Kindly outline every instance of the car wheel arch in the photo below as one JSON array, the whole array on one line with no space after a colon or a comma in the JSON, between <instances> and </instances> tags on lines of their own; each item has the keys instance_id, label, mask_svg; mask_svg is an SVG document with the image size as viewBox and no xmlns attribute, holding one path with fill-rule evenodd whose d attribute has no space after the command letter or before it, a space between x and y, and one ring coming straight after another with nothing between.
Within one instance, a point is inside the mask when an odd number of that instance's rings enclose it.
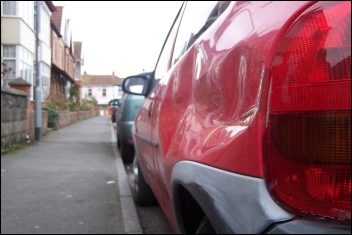
<instances>
[{"instance_id":1,"label":"car wheel arch","mask_svg":"<svg viewBox=\"0 0 352 235\"><path fill-rule=\"evenodd\" d=\"M195 234L204 217L206 217L210 220L213 227L217 224L216 221L217 220L216 216L212 215L215 208L212 204L211 196L203 189L201 185L200 185L195 182L190 183L187 178L187 174L175 171L173 171L172 178L172 202L174 210L174 214L177 224L178 232L183 233L191 233Z\"/></svg>"},{"instance_id":2,"label":"car wheel arch","mask_svg":"<svg viewBox=\"0 0 352 235\"><path fill-rule=\"evenodd\" d=\"M172 201L178 228L181 232L188 228L188 224L183 225L185 210L181 204L186 200L182 196L187 192L188 199L194 200L203 211L209 221L217 233L260 233L276 222L288 221L293 219L294 215L282 209L271 197L266 187L263 179L233 173L212 167L198 162L190 161L180 161L174 165L171 176L172 189ZM200 226L200 231L205 231ZM246 226L242 225L246 222Z\"/></svg>"}]
</instances>

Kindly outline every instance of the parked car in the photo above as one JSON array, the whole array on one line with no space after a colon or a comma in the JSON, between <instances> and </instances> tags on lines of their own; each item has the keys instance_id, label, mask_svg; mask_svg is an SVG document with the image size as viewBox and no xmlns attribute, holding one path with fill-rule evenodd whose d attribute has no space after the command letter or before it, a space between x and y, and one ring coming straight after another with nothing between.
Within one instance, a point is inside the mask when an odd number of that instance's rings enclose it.
<instances>
[{"instance_id":1,"label":"parked car","mask_svg":"<svg viewBox=\"0 0 352 235\"><path fill-rule=\"evenodd\" d=\"M154 195L177 233L325 233L330 234L351 233L351 1L264 1L202 2L194 1L183 4L168 34L151 78L140 75L126 77L122 86L124 93L144 95L146 99L136 116L134 130L136 156L134 164L134 197L137 203L146 205L152 203ZM142 84L140 91L131 88Z\"/></svg>"},{"instance_id":2,"label":"parked car","mask_svg":"<svg viewBox=\"0 0 352 235\"><path fill-rule=\"evenodd\" d=\"M116 112L118 108L120 103L121 103L121 99L113 99L109 101L108 106L109 113L111 116L111 120L114 124L116 121Z\"/></svg>"},{"instance_id":3,"label":"parked car","mask_svg":"<svg viewBox=\"0 0 352 235\"><path fill-rule=\"evenodd\" d=\"M133 125L135 116L141 105L144 100L144 96L135 95L123 94L121 102L116 112L115 116L116 122L116 126L117 146L122 159L124 163L132 163L134 156L134 148L131 129L132 125Z\"/></svg>"}]
</instances>

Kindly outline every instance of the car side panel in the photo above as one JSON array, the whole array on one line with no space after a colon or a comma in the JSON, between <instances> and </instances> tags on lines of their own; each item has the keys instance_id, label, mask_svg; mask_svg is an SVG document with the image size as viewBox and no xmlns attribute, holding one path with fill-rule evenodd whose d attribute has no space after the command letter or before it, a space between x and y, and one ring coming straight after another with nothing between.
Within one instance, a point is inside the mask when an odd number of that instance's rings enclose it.
<instances>
[{"instance_id":1,"label":"car side panel","mask_svg":"<svg viewBox=\"0 0 352 235\"><path fill-rule=\"evenodd\" d=\"M262 93L269 85L267 68L278 41L299 12L303 11L311 3L303 2L250 2L234 2L224 13L188 51L160 83L160 99L159 112L156 129L153 133L159 133L154 137L160 144L158 161L161 170L163 166L172 167L175 162L185 159L197 161L223 169L248 175L263 177L263 167L261 155L261 138L264 125L266 108L261 105L267 98L267 94ZM259 8L261 12L266 12L272 17L264 17L257 14ZM233 40L223 39L229 37L229 33L235 34ZM214 25L220 30L215 31L211 30ZM250 31L246 29L243 33L242 28L252 27ZM166 171L170 174L171 168Z\"/></svg>"},{"instance_id":2,"label":"car side panel","mask_svg":"<svg viewBox=\"0 0 352 235\"><path fill-rule=\"evenodd\" d=\"M140 109L137 114L135 119L136 139L136 143L135 147L139 153L140 157L140 163L142 166L143 174L145 177L146 182L148 182L152 188L158 187L158 182L156 178L154 166L153 151L153 146L147 141L151 139L151 120L148 116L149 107L152 101L148 98L146 98Z\"/></svg>"},{"instance_id":3,"label":"car side panel","mask_svg":"<svg viewBox=\"0 0 352 235\"><path fill-rule=\"evenodd\" d=\"M162 191L164 210L171 221L174 215L172 211L171 180L172 169L177 162L185 160L193 161L228 171L256 177L264 177L261 145L262 137L265 127L265 117L267 93L270 73L267 69L276 46L281 37L298 14L312 3L306 2L285 2L283 9L282 2L232 2L227 10L220 17L186 53L161 81L158 87L159 102L157 102L157 114L153 131L153 140L159 144L159 148L155 149L156 167L156 175L161 187L156 191ZM270 17L263 16L260 12L266 12ZM218 27L215 32L211 27Z\"/></svg>"},{"instance_id":4,"label":"car side panel","mask_svg":"<svg viewBox=\"0 0 352 235\"><path fill-rule=\"evenodd\" d=\"M155 196L158 200L160 205L162 206L163 195L162 197L163 190L160 190L161 185L159 179L159 175L156 170L155 151L159 148L158 144L152 134L152 130L155 129L156 121L155 123L155 118L159 111L155 108L158 98L157 94L159 94L158 90L161 88L156 87L151 93L144 101L136 116L135 122L136 132L136 141L137 145L135 146L138 150L140 157L139 159L142 171L146 181L149 185L153 191Z\"/></svg>"}]
</instances>

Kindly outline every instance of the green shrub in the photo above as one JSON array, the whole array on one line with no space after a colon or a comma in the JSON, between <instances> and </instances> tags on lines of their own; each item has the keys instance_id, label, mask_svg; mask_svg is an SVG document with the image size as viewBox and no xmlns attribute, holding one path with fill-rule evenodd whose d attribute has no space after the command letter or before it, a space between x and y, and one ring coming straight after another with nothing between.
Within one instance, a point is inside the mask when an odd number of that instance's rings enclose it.
<instances>
[{"instance_id":1,"label":"green shrub","mask_svg":"<svg viewBox=\"0 0 352 235\"><path fill-rule=\"evenodd\" d=\"M79 102L71 101L69 101L68 104L69 111L73 112L74 111L79 111L80 106L79 108Z\"/></svg>"},{"instance_id":2,"label":"green shrub","mask_svg":"<svg viewBox=\"0 0 352 235\"><path fill-rule=\"evenodd\" d=\"M47 107L52 109L59 110L68 110L67 102L65 98L62 94L54 96L50 95L50 96L46 98Z\"/></svg>"},{"instance_id":3,"label":"green shrub","mask_svg":"<svg viewBox=\"0 0 352 235\"><path fill-rule=\"evenodd\" d=\"M86 111L91 109L91 108L96 106L97 104L97 100L93 97L89 97L89 98L82 100L81 106L81 110L82 110Z\"/></svg>"},{"instance_id":4,"label":"green shrub","mask_svg":"<svg viewBox=\"0 0 352 235\"><path fill-rule=\"evenodd\" d=\"M52 128L52 129L56 130L58 126L59 112L54 109L47 107L42 109L45 110L48 112L48 128Z\"/></svg>"}]
</instances>

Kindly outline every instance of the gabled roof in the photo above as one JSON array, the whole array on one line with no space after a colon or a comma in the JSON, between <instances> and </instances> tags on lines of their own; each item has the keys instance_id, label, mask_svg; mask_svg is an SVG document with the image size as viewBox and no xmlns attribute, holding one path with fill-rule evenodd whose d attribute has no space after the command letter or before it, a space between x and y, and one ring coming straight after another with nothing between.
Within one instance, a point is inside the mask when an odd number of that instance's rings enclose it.
<instances>
[{"instance_id":1,"label":"gabled roof","mask_svg":"<svg viewBox=\"0 0 352 235\"><path fill-rule=\"evenodd\" d=\"M57 6L56 9L58 9L52 13L51 19L53 27L56 32L59 32L59 36L63 39L65 46L70 48L70 50L73 50L72 33L70 19L67 19L65 14L64 7L65 6Z\"/></svg>"},{"instance_id":2,"label":"gabled roof","mask_svg":"<svg viewBox=\"0 0 352 235\"><path fill-rule=\"evenodd\" d=\"M120 86L122 85L123 79L118 77L114 75L89 75L85 73L86 74L82 75L82 86L89 87L110 87L115 85Z\"/></svg>"},{"instance_id":3,"label":"gabled roof","mask_svg":"<svg viewBox=\"0 0 352 235\"><path fill-rule=\"evenodd\" d=\"M122 78L121 78L114 76L113 79L113 85L120 86L121 86L124 79Z\"/></svg>"},{"instance_id":4,"label":"gabled roof","mask_svg":"<svg viewBox=\"0 0 352 235\"><path fill-rule=\"evenodd\" d=\"M47 5L50 11L52 12L56 11L56 8L52 2L53 1L45 1L45 2Z\"/></svg>"},{"instance_id":5,"label":"gabled roof","mask_svg":"<svg viewBox=\"0 0 352 235\"><path fill-rule=\"evenodd\" d=\"M61 33L61 27L63 11L63 6L56 6L56 11L53 12L51 17L52 23L53 21L53 26L55 27L57 32L59 32L60 36L62 36Z\"/></svg>"}]
</instances>

